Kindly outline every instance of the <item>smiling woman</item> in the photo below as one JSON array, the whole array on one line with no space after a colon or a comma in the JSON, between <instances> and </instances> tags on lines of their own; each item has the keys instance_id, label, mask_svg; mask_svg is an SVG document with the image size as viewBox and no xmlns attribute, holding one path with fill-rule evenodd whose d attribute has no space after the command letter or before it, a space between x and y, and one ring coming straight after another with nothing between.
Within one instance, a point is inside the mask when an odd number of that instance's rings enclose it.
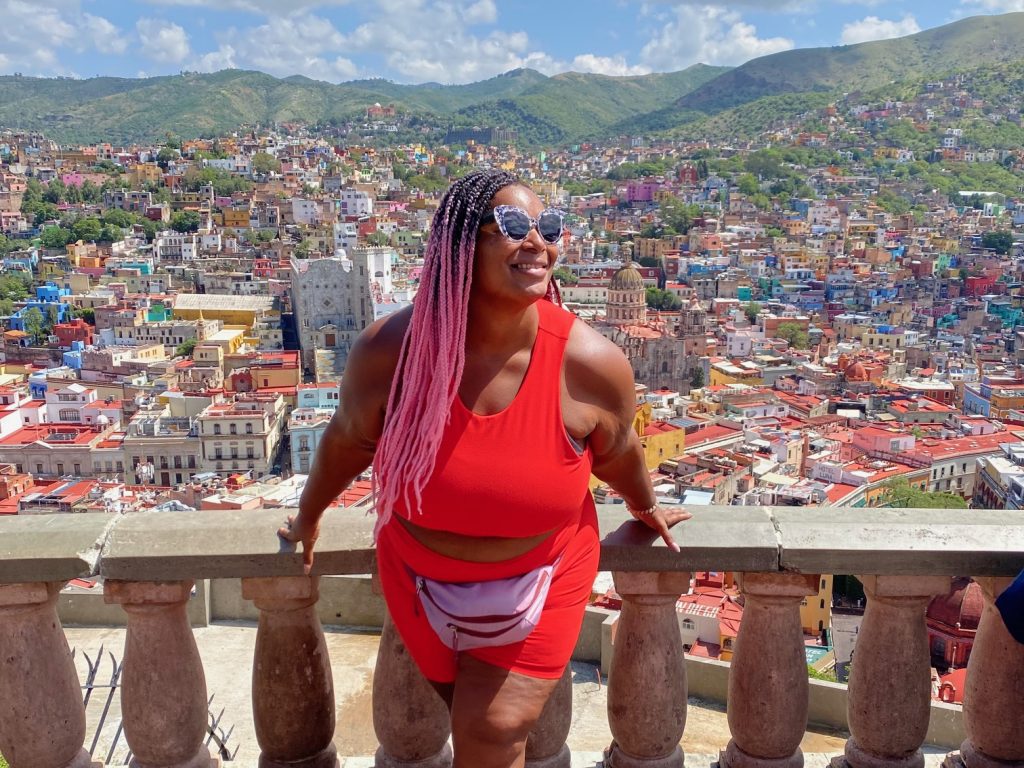
<instances>
[{"instance_id":1,"label":"smiling woman","mask_svg":"<svg viewBox=\"0 0 1024 768\"><path fill-rule=\"evenodd\" d=\"M413 660L451 709L455 766L521 766L528 735L569 661L596 574L599 550L595 506L588 487L591 472L620 492L633 516L655 530L676 550L668 527L690 515L658 506L633 425L633 373L619 349L562 308L552 276L564 227L561 211L545 207L530 189L506 172L474 172L455 182L442 199L429 236L422 279L413 308L378 321L361 335L350 355L342 385L341 403L320 445L296 515L278 534L303 544L305 564L311 567L319 520L327 504L373 460L376 472L377 554L380 581L392 621Z\"/></svg>"}]
</instances>

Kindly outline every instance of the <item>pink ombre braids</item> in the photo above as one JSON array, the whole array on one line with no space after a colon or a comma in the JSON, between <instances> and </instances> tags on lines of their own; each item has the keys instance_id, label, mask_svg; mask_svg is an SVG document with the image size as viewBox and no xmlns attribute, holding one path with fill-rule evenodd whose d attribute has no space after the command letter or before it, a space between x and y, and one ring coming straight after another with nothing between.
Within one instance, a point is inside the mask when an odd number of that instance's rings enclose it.
<instances>
[{"instance_id":1,"label":"pink ombre braids","mask_svg":"<svg viewBox=\"0 0 1024 768\"><path fill-rule=\"evenodd\" d=\"M466 328L476 240L480 219L489 209L491 200L500 189L520 182L511 173L490 170L473 172L454 182L442 198L431 225L424 258L424 268L389 395L384 428L375 457L374 480L375 508L378 514L375 536L390 518L395 502L400 496L410 511L420 506L422 489L434 470L435 458L464 369ZM547 298L561 304L556 284L550 280Z\"/></svg>"}]
</instances>

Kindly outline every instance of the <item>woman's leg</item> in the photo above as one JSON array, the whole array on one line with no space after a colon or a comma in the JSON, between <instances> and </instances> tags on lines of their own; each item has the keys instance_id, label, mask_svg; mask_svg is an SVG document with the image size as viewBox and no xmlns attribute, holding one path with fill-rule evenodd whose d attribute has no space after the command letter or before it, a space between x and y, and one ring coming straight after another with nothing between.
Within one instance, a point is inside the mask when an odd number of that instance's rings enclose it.
<instances>
[{"instance_id":1,"label":"woman's leg","mask_svg":"<svg viewBox=\"0 0 1024 768\"><path fill-rule=\"evenodd\" d=\"M453 768L522 768L525 764L526 738L540 716L545 704L559 681L530 677L491 665L465 653L459 655L452 707L452 736L454 752Z\"/></svg>"}]
</instances>

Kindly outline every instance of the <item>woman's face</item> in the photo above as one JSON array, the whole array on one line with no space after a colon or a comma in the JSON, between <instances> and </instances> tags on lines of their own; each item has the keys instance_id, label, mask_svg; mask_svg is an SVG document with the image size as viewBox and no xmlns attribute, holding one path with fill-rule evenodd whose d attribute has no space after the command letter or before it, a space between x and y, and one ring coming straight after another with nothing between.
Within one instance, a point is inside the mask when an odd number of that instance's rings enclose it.
<instances>
[{"instance_id":1,"label":"woman's face","mask_svg":"<svg viewBox=\"0 0 1024 768\"><path fill-rule=\"evenodd\" d=\"M557 244L547 244L534 226L522 242L509 241L501 232L496 222L491 221L480 226L475 249L472 292L474 298L528 305L545 296L558 255ZM522 208L535 220L545 207L538 197L528 188L514 183L498 191L491 200L489 209L501 205L510 205Z\"/></svg>"}]
</instances>

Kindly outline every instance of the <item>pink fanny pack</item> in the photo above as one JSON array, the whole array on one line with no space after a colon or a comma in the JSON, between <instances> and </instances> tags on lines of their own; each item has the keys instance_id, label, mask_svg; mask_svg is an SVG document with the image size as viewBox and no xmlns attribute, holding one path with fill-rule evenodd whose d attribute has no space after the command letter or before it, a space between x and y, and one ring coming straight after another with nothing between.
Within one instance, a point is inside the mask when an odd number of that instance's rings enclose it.
<instances>
[{"instance_id":1,"label":"pink fanny pack","mask_svg":"<svg viewBox=\"0 0 1024 768\"><path fill-rule=\"evenodd\" d=\"M557 561L551 564L545 565L521 575L503 579L465 583L443 582L415 575L416 590L428 621L444 644L455 651L484 647L506 645L522 641L529 635L540 620Z\"/></svg>"}]
</instances>

